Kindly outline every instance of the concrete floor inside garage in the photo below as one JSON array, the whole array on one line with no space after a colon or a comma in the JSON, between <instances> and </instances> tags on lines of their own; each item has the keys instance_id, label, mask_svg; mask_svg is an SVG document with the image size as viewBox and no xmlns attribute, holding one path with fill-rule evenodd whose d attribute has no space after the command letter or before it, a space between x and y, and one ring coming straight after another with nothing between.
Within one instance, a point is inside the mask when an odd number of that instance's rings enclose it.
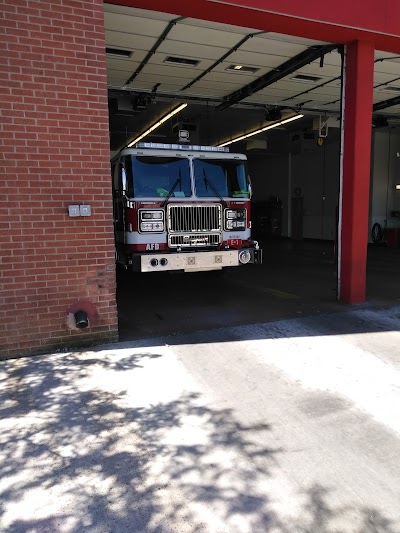
<instances>
[{"instance_id":1,"label":"concrete floor inside garage","mask_svg":"<svg viewBox=\"0 0 400 533\"><path fill-rule=\"evenodd\" d=\"M120 340L124 341L157 336L166 336L225 327L264 322L350 310L354 307L339 303L336 298L336 282L334 248L333 242L281 239L259 242L264 252L263 265L226 269L222 276L211 273L199 273L121 274L117 280L117 294ZM370 245L368 252L367 289L367 302L362 306L390 306L400 303L400 282L398 275L400 264L400 250Z\"/></svg>"}]
</instances>

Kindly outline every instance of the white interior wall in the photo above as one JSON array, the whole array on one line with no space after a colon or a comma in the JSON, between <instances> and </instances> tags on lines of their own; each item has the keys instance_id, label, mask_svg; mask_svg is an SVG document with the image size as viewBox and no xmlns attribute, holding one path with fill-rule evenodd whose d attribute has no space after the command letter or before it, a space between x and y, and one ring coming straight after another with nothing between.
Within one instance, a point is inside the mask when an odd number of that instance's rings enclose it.
<instances>
[{"instance_id":1,"label":"white interior wall","mask_svg":"<svg viewBox=\"0 0 400 533\"><path fill-rule=\"evenodd\" d=\"M339 142L337 132L321 146L316 145L313 150L304 150L299 153L291 155L291 162L289 166L289 144L287 139L286 153L272 155L247 153L249 173L252 179L254 195L253 201L266 201L272 196L278 196L282 201L282 236L288 236L288 209L290 197L294 196L296 188L300 188L304 206L303 233L304 238L323 239L334 240L336 230L336 211L338 203L339 175Z\"/></svg>"},{"instance_id":2,"label":"white interior wall","mask_svg":"<svg viewBox=\"0 0 400 533\"><path fill-rule=\"evenodd\" d=\"M389 131L373 131L372 148L371 181L370 222L370 230L374 223L379 223L385 228L400 227L400 218L391 216L392 211L400 211L400 191L396 190L396 184L400 184L400 131L393 129Z\"/></svg>"},{"instance_id":3,"label":"white interior wall","mask_svg":"<svg viewBox=\"0 0 400 533\"><path fill-rule=\"evenodd\" d=\"M289 164L289 157L288 153L276 155L254 154L247 152L248 162L248 169L250 177L252 181L253 195L252 199L254 202L261 201L267 201L272 196L281 198L282 203L282 236L288 236L288 204L287 200L288 194Z\"/></svg>"},{"instance_id":4,"label":"white interior wall","mask_svg":"<svg viewBox=\"0 0 400 533\"><path fill-rule=\"evenodd\" d=\"M335 236L336 212L338 202L339 172L339 145L337 140L330 142L326 140L322 146L318 146L313 150L308 150L292 156L292 188L300 187L302 191L304 212L303 225L303 238L324 239L333 240Z\"/></svg>"}]
</instances>

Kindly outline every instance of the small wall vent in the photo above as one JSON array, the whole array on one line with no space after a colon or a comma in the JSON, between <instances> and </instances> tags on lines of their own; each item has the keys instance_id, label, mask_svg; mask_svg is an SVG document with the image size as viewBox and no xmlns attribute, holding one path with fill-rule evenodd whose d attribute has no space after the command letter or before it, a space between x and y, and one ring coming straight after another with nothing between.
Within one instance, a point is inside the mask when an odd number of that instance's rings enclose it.
<instances>
[{"instance_id":1,"label":"small wall vent","mask_svg":"<svg viewBox=\"0 0 400 533\"><path fill-rule=\"evenodd\" d=\"M166 63L183 66L196 66L201 62L198 60L187 58L173 56L169 56L165 58L164 62Z\"/></svg>"},{"instance_id":2,"label":"small wall vent","mask_svg":"<svg viewBox=\"0 0 400 533\"><path fill-rule=\"evenodd\" d=\"M310 75L298 74L294 76L293 76L290 78L289 79L296 81L298 81L308 83L314 83L322 79L321 77Z\"/></svg>"},{"instance_id":3,"label":"small wall vent","mask_svg":"<svg viewBox=\"0 0 400 533\"><path fill-rule=\"evenodd\" d=\"M116 48L106 47L106 54L120 57L131 57L133 52L129 50Z\"/></svg>"}]
</instances>

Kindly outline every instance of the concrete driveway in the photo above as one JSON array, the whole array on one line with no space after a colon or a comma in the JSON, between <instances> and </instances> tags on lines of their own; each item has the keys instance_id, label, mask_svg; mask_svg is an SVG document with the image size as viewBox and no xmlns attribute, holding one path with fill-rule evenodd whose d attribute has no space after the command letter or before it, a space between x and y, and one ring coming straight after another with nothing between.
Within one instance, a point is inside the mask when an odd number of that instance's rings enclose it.
<instances>
[{"instance_id":1,"label":"concrete driveway","mask_svg":"<svg viewBox=\"0 0 400 533\"><path fill-rule=\"evenodd\" d=\"M400 307L385 309L362 307L349 312L236 327L108 346L85 352L65 353L1 362L0 423L0 530L4 533L123 533L283 533L400 533Z\"/></svg>"}]
</instances>

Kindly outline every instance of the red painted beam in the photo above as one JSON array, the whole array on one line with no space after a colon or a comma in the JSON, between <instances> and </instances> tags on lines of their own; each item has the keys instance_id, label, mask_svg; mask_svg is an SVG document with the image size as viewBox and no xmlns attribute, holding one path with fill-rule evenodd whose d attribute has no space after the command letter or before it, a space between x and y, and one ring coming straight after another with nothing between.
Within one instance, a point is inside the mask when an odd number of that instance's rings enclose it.
<instances>
[{"instance_id":1,"label":"red painted beam","mask_svg":"<svg viewBox=\"0 0 400 533\"><path fill-rule=\"evenodd\" d=\"M348 44L356 40L373 42L376 49L400 54L400 2L396 0L336 0L334 4L321 0L308 0L304 2L293 0L230 0L225 3L221 0L191 0L185 2L178 0L107 0L108 3L170 13L179 16L184 16L272 32L303 37L311 39L342 44Z\"/></svg>"},{"instance_id":2,"label":"red painted beam","mask_svg":"<svg viewBox=\"0 0 400 533\"><path fill-rule=\"evenodd\" d=\"M364 42L356 42L346 46L346 63L345 86L343 153L342 168L341 205L339 227L339 299L344 302L353 304L364 302L366 295L366 265L367 255L370 177L371 133L373 94L374 52L373 44Z\"/></svg>"},{"instance_id":3,"label":"red painted beam","mask_svg":"<svg viewBox=\"0 0 400 533\"><path fill-rule=\"evenodd\" d=\"M375 33L400 37L400 32L399 22L400 18L400 2L396 0L337 0L333 3L325 0L309 0L302 2L295 0L250 0L212 0L217 3L226 4L249 8L258 11L264 11L316 22L326 23L348 28L369 31Z\"/></svg>"}]
</instances>

